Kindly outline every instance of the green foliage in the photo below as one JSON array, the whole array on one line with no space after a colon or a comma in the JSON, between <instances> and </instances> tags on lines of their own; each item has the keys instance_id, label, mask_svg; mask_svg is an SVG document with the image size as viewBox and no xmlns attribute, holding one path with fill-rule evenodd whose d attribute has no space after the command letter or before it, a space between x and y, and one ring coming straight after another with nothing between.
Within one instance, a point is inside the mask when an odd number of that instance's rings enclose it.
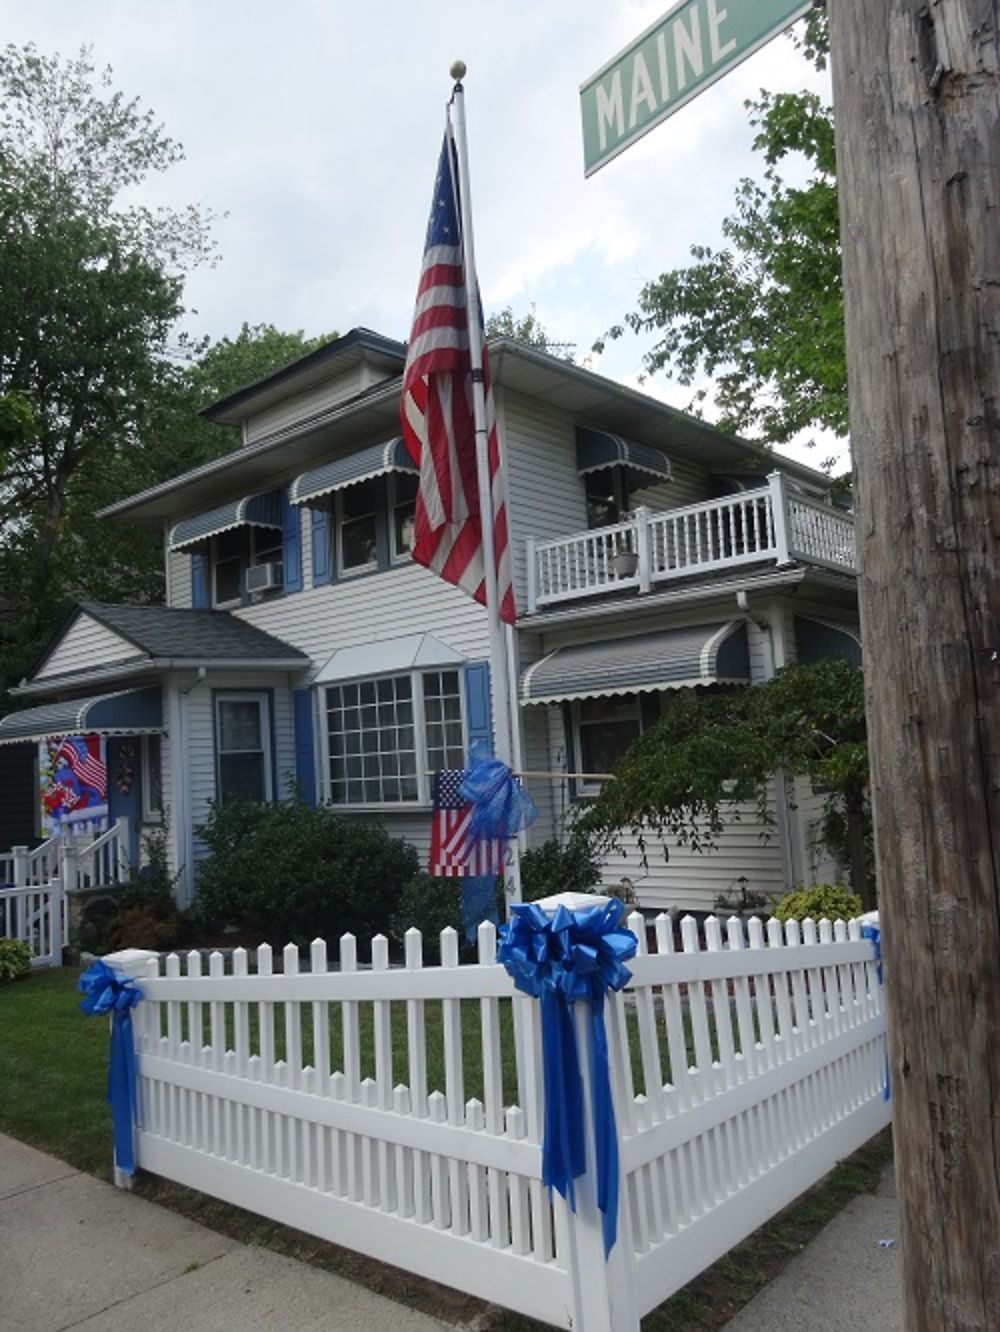
<instances>
[{"instance_id":1,"label":"green foliage","mask_svg":"<svg viewBox=\"0 0 1000 1332\"><path fill-rule=\"evenodd\" d=\"M724 429L747 432L770 444L782 444L804 429L820 426L842 436L847 434L846 375L836 174L832 110L811 93L763 93L746 104L756 133L754 147L764 158L763 182L743 178L737 187L734 212L722 222L725 247L692 246L692 265L666 272L641 288L637 309L625 317L624 327L659 338L644 358L649 372L665 371L687 385L704 375L713 378L712 394ZM825 56L825 21L814 16L805 40L806 54L821 66ZM797 170L803 163L809 175L803 184L788 184L785 164ZM625 329L618 324L605 337L620 337Z\"/></svg>"},{"instance_id":2,"label":"green foliage","mask_svg":"<svg viewBox=\"0 0 1000 1332\"><path fill-rule=\"evenodd\" d=\"M712 850L727 818L739 818L738 806L754 800L760 822L769 822L767 783L779 766L790 776L802 774L828 790L827 807L849 819L852 885L867 894L872 872L864 857L868 770L862 672L845 661L831 660L785 668L772 681L753 687L681 690L666 698L659 720L629 750L577 826L602 849L618 846L620 829L629 829L644 847L648 832L696 851Z\"/></svg>"},{"instance_id":3,"label":"green foliage","mask_svg":"<svg viewBox=\"0 0 1000 1332\"><path fill-rule=\"evenodd\" d=\"M25 977L31 973L31 953L27 944L18 940L0 937L0 983L9 982Z\"/></svg>"},{"instance_id":4,"label":"green foliage","mask_svg":"<svg viewBox=\"0 0 1000 1332\"><path fill-rule=\"evenodd\" d=\"M590 840L582 835L571 837L564 847L553 837L538 847L526 851L521 860L521 875L522 897L524 901L534 901L553 894L569 891L583 892L592 890L601 880L601 866Z\"/></svg>"},{"instance_id":5,"label":"green foliage","mask_svg":"<svg viewBox=\"0 0 1000 1332\"><path fill-rule=\"evenodd\" d=\"M839 919L848 920L855 918L863 912L861 897L851 892L842 884L824 884L801 888L781 898L774 911L775 917L781 921L810 919L817 921L824 919L835 920Z\"/></svg>"},{"instance_id":6,"label":"green foliage","mask_svg":"<svg viewBox=\"0 0 1000 1332\"><path fill-rule=\"evenodd\" d=\"M174 895L174 881L168 870L165 835L159 834L146 838L147 862L113 895L102 895L84 909L79 941L81 949L98 955L124 948L134 947L165 951L181 946L190 940L191 924L187 916L179 910Z\"/></svg>"},{"instance_id":7,"label":"green foliage","mask_svg":"<svg viewBox=\"0 0 1000 1332\"><path fill-rule=\"evenodd\" d=\"M572 361L575 344L554 342L537 317L535 306L532 302L527 314L519 317L514 314L512 307L508 306L499 312L490 315L485 322L485 330L487 338L505 337L545 351L564 360Z\"/></svg>"},{"instance_id":8,"label":"green foliage","mask_svg":"<svg viewBox=\"0 0 1000 1332\"><path fill-rule=\"evenodd\" d=\"M398 905L391 917L390 936L398 949L402 952L406 931L411 928L419 929L423 937L423 955L425 960L433 961L439 958L439 936L442 930L451 926L458 932L460 940L464 940L464 930L461 914L461 878L433 878L427 874L419 873L411 878L403 888Z\"/></svg>"},{"instance_id":9,"label":"green foliage","mask_svg":"<svg viewBox=\"0 0 1000 1332\"><path fill-rule=\"evenodd\" d=\"M196 907L208 926L230 925L276 943L304 943L321 936L332 944L346 931L362 938L388 931L404 887L418 871L417 853L406 842L390 837L380 823L344 818L327 806L312 808L297 800L268 806L235 799L213 807L207 823L196 830L210 853L199 869Z\"/></svg>"}]
</instances>

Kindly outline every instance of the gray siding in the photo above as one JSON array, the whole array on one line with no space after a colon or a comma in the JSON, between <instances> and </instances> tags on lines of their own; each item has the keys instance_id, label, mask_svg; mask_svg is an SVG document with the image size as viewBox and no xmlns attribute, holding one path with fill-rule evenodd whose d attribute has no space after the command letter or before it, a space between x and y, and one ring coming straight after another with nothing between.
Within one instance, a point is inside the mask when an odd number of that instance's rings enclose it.
<instances>
[{"instance_id":1,"label":"gray siding","mask_svg":"<svg viewBox=\"0 0 1000 1332\"><path fill-rule=\"evenodd\" d=\"M361 392L371 382L361 366L326 382L294 395L257 413L246 421L246 442L251 443L348 399Z\"/></svg>"},{"instance_id":2,"label":"gray siding","mask_svg":"<svg viewBox=\"0 0 1000 1332\"><path fill-rule=\"evenodd\" d=\"M35 678L43 679L76 671L85 671L99 666L141 658L143 654L131 643L86 614L81 614L45 664L37 673Z\"/></svg>"},{"instance_id":3,"label":"gray siding","mask_svg":"<svg viewBox=\"0 0 1000 1332\"><path fill-rule=\"evenodd\" d=\"M168 551L166 555L167 578L166 583L166 604L171 607L188 608L192 605L191 555L187 552Z\"/></svg>"}]
</instances>

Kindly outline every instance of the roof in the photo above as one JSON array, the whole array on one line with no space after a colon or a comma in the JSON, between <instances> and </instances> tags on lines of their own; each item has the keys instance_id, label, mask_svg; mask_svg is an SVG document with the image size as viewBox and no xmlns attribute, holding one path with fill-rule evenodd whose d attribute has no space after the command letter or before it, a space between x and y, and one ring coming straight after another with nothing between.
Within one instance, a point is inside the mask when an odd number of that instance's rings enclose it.
<instances>
[{"instance_id":1,"label":"roof","mask_svg":"<svg viewBox=\"0 0 1000 1332\"><path fill-rule=\"evenodd\" d=\"M492 382L573 414L579 424L638 440L664 451L668 457L687 457L720 471L767 465L822 491L829 488L830 481L822 472L773 454L759 445L726 433L649 395L513 339L501 338L489 342ZM267 489L329 460L332 452L354 451L399 433L400 373L349 398L320 410L221 457L100 510L99 517L123 518L151 525L252 492ZM384 347L387 365L393 359L388 349L400 349L399 368L406 348L367 330L357 330L208 410L211 420L244 419L213 413L226 410L243 394L252 394L254 411L305 386L298 373L303 368L317 380L329 373L341 343L359 351L372 339Z\"/></svg>"},{"instance_id":2,"label":"roof","mask_svg":"<svg viewBox=\"0 0 1000 1332\"><path fill-rule=\"evenodd\" d=\"M310 661L306 654L229 612L220 610L175 608L158 605L121 605L82 601L32 668L28 680L12 693L51 694L80 687L91 680L131 677L144 674L153 669L180 669L221 664L293 669ZM82 614L93 618L131 645L140 655L76 671L34 679Z\"/></svg>"}]
</instances>

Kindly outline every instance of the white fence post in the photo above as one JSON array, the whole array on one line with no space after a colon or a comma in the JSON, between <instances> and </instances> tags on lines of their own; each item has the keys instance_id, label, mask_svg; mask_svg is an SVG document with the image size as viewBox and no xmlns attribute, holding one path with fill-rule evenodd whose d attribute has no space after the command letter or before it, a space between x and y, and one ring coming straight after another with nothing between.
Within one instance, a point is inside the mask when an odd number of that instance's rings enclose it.
<instances>
[{"instance_id":1,"label":"white fence post","mask_svg":"<svg viewBox=\"0 0 1000 1332\"><path fill-rule=\"evenodd\" d=\"M29 851L26 846L13 846L11 853L13 865L13 880L15 888L24 888L28 886L28 867Z\"/></svg>"},{"instance_id":2,"label":"white fence post","mask_svg":"<svg viewBox=\"0 0 1000 1332\"><path fill-rule=\"evenodd\" d=\"M153 966L158 961L158 955L155 951L138 948L129 948L105 955L101 960L121 978L128 978L141 982L143 978L150 974ZM133 1176L122 1171L113 1157L113 1181L116 1187L128 1191L132 1190ZM138 1153L138 1126L135 1126L136 1158L136 1167L140 1164ZM133 1024L133 1039L136 1039L137 1027ZM114 1022L113 1016L109 1021Z\"/></svg>"},{"instance_id":3,"label":"white fence post","mask_svg":"<svg viewBox=\"0 0 1000 1332\"><path fill-rule=\"evenodd\" d=\"M780 566L792 563L790 551L787 495L785 479L782 473L775 471L768 474L768 484L770 492L772 516L776 549L776 563Z\"/></svg>"}]
</instances>

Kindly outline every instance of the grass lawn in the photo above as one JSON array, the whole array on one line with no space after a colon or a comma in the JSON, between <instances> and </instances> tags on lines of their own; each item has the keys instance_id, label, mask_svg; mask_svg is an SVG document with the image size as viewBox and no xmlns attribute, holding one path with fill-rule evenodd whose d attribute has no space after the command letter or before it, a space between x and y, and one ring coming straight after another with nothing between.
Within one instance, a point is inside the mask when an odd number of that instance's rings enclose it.
<instances>
[{"instance_id":1,"label":"grass lawn","mask_svg":"<svg viewBox=\"0 0 1000 1332\"><path fill-rule=\"evenodd\" d=\"M108 1041L108 1021L84 1017L77 1009L76 969L40 970L27 979L0 987L0 1130L66 1161L78 1169L109 1179L111 1174L111 1126L105 1095ZM817 1186L644 1319L643 1332L677 1332L720 1328L855 1195L873 1190L893 1153L887 1132L838 1167ZM452 1322L475 1322L481 1332L527 1332L543 1325L500 1309L484 1314L482 1303L153 1176L139 1176L135 1191L242 1241L264 1245L365 1284L383 1294ZM481 1071L477 1061L478 1005L463 1004L463 1025L467 1029L466 1096L480 1095ZM428 1005L428 1086L444 1085L439 1055L440 1006ZM397 1082L405 1071L405 1030L402 1005L393 1005L394 1046L398 1047ZM505 1069L505 1097L512 1099L513 1073ZM370 1052L363 1052L363 1074L371 1073ZM281 1014L276 1014L276 1034L282 1042Z\"/></svg>"}]
</instances>

